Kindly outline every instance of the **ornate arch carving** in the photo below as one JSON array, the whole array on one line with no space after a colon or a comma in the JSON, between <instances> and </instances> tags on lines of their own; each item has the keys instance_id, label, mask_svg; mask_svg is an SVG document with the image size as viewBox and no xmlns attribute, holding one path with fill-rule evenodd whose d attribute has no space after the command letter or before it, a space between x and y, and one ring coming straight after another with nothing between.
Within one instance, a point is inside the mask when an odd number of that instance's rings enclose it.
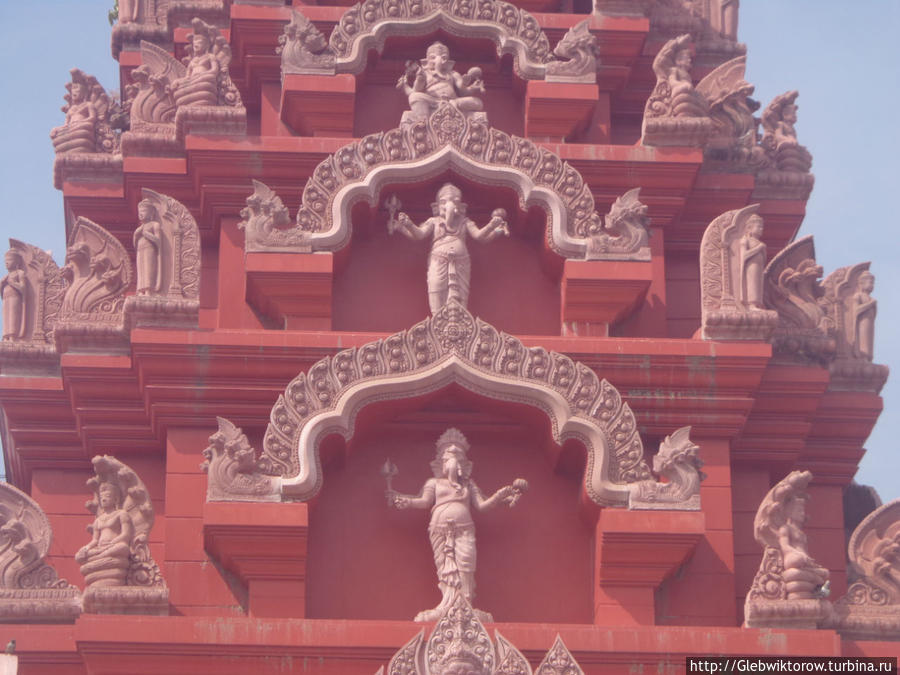
<instances>
[{"instance_id":1,"label":"ornate arch carving","mask_svg":"<svg viewBox=\"0 0 900 675\"><path fill-rule=\"evenodd\" d=\"M567 258L616 258L647 259L648 253L638 245L620 251L600 242L606 234L589 188L578 171L558 156L526 139L509 135L478 120L466 117L451 105L443 105L426 120L368 136L345 146L319 164L305 185L297 217L297 242L308 250L335 251L346 245L350 238L351 206L361 199L374 205L382 184L406 178L418 180L439 174L450 166L457 172L482 184L506 186L517 191L523 208L534 203L541 204L548 214L547 240L552 249Z\"/></svg>"},{"instance_id":2,"label":"ornate arch carving","mask_svg":"<svg viewBox=\"0 0 900 675\"><path fill-rule=\"evenodd\" d=\"M366 0L350 8L345 12L331 33L329 45L336 58L335 67L337 73L360 73L365 68L367 52L374 48L381 53L387 35L425 35L438 29L467 38L476 37L489 38L494 42L498 55L511 54L514 58L514 67L518 75L524 79L545 79L546 63L553 60L547 36L531 14L501 0Z\"/></svg>"},{"instance_id":3,"label":"ornate arch carving","mask_svg":"<svg viewBox=\"0 0 900 675\"><path fill-rule=\"evenodd\" d=\"M307 501L319 491L323 480L318 447L323 439L334 432L352 438L356 413L375 401L406 398L438 390L453 382L486 397L534 406L548 416L557 443L573 438L586 445L588 458L584 484L588 495L598 504L628 505L628 483L650 478L634 416L615 388L588 368L564 355L537 347L526 348L518 338L501 332L454 303L407 330L357 348L348 349L321 360L292 380L272 409L259 468L268 473L281 475L282 497Z\"/></svg>"}]
</instances>

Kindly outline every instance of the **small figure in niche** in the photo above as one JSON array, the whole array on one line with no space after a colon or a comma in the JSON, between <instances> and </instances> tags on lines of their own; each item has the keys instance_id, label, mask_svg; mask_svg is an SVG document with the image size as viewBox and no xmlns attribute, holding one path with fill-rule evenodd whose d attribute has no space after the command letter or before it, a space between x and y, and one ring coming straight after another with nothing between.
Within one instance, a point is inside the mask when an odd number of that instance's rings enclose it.
<instances>
[{"instance_id":1,"label":"small figure in niche","mask_svg":"<svg viewBox=\"0 0 900 675\"><path fill-rule=\"evenodd\" d=\"M162 269L162 234L159 215L156 208L152 202L145 199L138 203L138 216L140 224L133 234L133 241L136 253L137 283L137 295L153 295L161 293Z\"/></svg>"},{"instance_id":2,"label":"small figure in niche","mask_svg":"<svg viewBox=\"0 0 900 675\"><path fill-rule=\"evenodd\" d=\"M871 297L874 286L875 277L871 272L865 271L858 276L858 290L852 295L852 309L854 325L854 339L852 345L856 356L860 357L868 361L872 361L874 352L874 324L877 308L877 301Z\"/></svg>"},{"instance_id":3,"label":"small figure in niche","mask_svg":"<svg viewBox=\"0 0 900 675\"><path fill-rule=\"evenodd\" d=\"M485 93L481 68L473 67L464 75L453 70L454 62L450 58L448 47L439 42L435 42L427 48L426 57L417 63L413 61L408 62L406 70L397 83L397 88L402 90L407 96L413 116L417 119L426 119L445 100L466 115L483 110L483 103L477 95Z\"/></svg>"},{"instance_id":4,"label":"small figure in niche","mask_svg":"<svg viewBox=\"0 0 900 675\"><path fill-rule=\"evenodd\" d=\"M471 265L465 239L467 234L477 241L488 242L501 235L509 236L505 209L495 209L489 222L479 229L471 219L466 218L466 204L461 201L461 190L448 182L437 192L437 201L432 206L435 215L418 226L403 212L389 220L388 227L390 234L398 230L410 239L419 240L433 236L427 275L427 281L430 311L434 314L449 302L454 301L465 307L469 296Z\"/></svg>"},{"instance_id":5,"label":"small figure in niche","mask_svg":"<svg viewBox=\"0 0 900 675\"><path fill-rule=\"evenodd\" d=\"M75 559L81 566L80 571L85 578L86 586L125 586L130 563L129 558L134 537L134 526L130 515L122 506L122 496L118 486L109 482L102 482L97 491L99 505L96 518L91 526L92 540L77 552Z\"/></svg>"},{"instance_id":6,"label":"small figure in niche","mask_svg":"<svg viewBox=\"0 0 900 675\"><path fill-rule=\"evenodd\" d=\"M747 219L742 237L738 238L740 274L739 300L749 309L758 311L765 309L763 302L763 276L766 260L766 245L761 240L763 232L764 222L760 216L753 214Z\"/></svg>"},{"instance_id":7,"label":"small figure in niche","mask_svg":"<svg viewBox=\"0 0 900 675\"><path fill-rule=\"evenodd\" d=\"M452 428L444 432L437 441L435 459L430 463L435 477L428 480L418 496L403 495L388 487L387 494L389 504L398 509L432 509L428 533L433 552L442 599L436 608L422 611L415 617L415 621L424 622L437 620L459 592L471 605L475 595L476 546L472 511L485 511L503 503L512 508L529 486L526 480L518 478L486 499L471 478L472 464L467 457L469 443L459 430ZM387 477L396 475L396 469L388 462L383 473ZM493 621L489 614L476 610L482 620Z\"/></svg>"},{"instance_id":8,"label":"small figure in niche","mask_svg":"<svg viewBox=\"0 0 900 675\"><path fill-rule=\"evenodd\" d=\"M26 328L25 317L26 319L27 282L24 259L18 251L10 249L5 255L5 262L8 273L0 282L0 297L2 297L3 311L3 330L2 341L24 340Z\"/></svg>"}]
</instances>

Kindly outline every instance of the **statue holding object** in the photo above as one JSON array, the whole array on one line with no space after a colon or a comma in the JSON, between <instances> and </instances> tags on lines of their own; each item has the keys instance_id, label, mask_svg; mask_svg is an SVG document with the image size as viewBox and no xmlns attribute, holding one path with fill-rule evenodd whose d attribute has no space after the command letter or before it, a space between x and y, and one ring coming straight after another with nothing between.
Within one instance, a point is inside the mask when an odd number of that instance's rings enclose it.
<instances>
[{"instance_id":1,"label":"statue holding object","mask_svg":"<svg viewBox=\"0 0 900 675\"><path fill-rule=\"evenodd\" d=\"M459 594L471 605L475 594L476 544L472 512L488 510L502 503L513 507L528 487L528 482L520 478L486 498L471 478L472 464L467 457L469 443L459 430L450 428L437 441L435 459L430 463L435 476L426 482L418 496L400 494L392 489L390 479L398 472L388 461L383 472L388 481L387 494L389 505L399 509L431 509L431 518L428 530L434 556L442 599L436 608L419 612L414 621L423 622L438 620ZM493 621L489 614L475 610L481 620Z\"/></svg>"},{"instance_id":2,"label":"statue holding object","mask_svg":"<svg viewBox=\"0 0 900 675\"><path fill-rule=\"evenodd\" d=\"M448 103L456 108L466 116L483 111L483 103L478 95L485 93L481 68L472 66L465 75L453 71L454 63L450 58L449 50L443 43L435 42L428 47L425 60L407 62L405 72L399 79L396 86L407 95L411 111L410 117L415 121L424 120L444 102Z\"/></svg>"},{"instance_id":3,"label":"statue holding object","mask_svg":"<svg viewBox=\"0 0 900 675\"><path fill-rule=\"evenodd\" d=\"M428 267L427 278L430 311L434 314L452 300L466 307L469 295L471 264L465 241L467 235L478 241L489 242L501 235L509 236L505 209L495 209L489 222L479 229L471 219L466 218L466 204L461 201L461 190L448 182L437 192L437 200L432 206L434 216L418 226L402 211L395 218L394 214L400 203L394 198L386 204L391 214L388 225L389 233L399 231L410 239L417 240L433 237Z\"/></svg>"}]
</instances>

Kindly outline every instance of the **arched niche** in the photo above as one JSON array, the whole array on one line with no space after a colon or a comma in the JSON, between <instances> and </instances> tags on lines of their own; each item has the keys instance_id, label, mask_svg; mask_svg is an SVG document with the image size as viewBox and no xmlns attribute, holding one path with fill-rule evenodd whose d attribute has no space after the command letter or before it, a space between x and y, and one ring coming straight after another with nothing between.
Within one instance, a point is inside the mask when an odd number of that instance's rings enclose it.
<instances>
[{"instance_id":1,"label":"arched niche","mask_svg":"<svg viewBox=\"0 0 900 675\"><path fill-rule=\"evenodd\" d=\"M583 517L578 492L584 465L566 464L552 438L549 419L526 405L491 399L453 384L420 397L372 402L357 415L354 437L345 444L331 435L323 448L323 469L328 476L310 509L306 585L307 619L408 620L425 607L436 605L440 598L432 553L427 536L428 510L398 510L387 507L381 468L388 457L398 469L391 486L402 493L416 494L432 473L429 463L434 457L436 438L451 425L463 431L471 446L468 456L474 464L473 479L486 495L520 477L529 481L529 489L512 509L506 506L475 514L477 547L477 607L493 612L497 621L592 623L594 521Z\"/></svg>"},{"instance_id":2,"label":"arched niche","mask_svg":"<svg viewBox=\"0 0 900 675\"><path fill-rule=\"evenodd\" d=\"M526 348L521 341L475 318L458 304L449 304L432 316L401 333L324 358L292 380L271 411L260 463L265 472L281 475L280 487L283 499L308 500L316 496L324 482L320 451L323 441L334 434L350 440L355 433L357 415L371 403L417 397L454 385L489 399L528 406L548 418L553 440L559 446L575 440L586 449L586 466L583 485L588 498L599 505L628 505L628 482L650 478L633 413L612 385L598 378L591 369L563 355L536 347Z\"/></svg>"},{"instance_id":3,"label":"arched niche","mask_svg":"<svg viewBox=\"0 0 900 675\"><path fill-rule=\"evenodd\" d=\"M390 183L417 182L449 171L485 185L496 185L512 189L518 194L522 209L538 204L547 214L546 240L550 249L565 258L584 259L589 257L590 235L600 230L600 217L594 210L594 198L579 172L558 156L526 139L513 136L464 115L450 105L443 105L425 121L371 135L343 147L318 165L304 188L296 223L312 251L338 251L349 242L351 235L351 210L356 203L364 201L374 208L380 203L382 186Z\"/></svg>"},{"instance_id":4,"label":"arched niche","mask_svg":"<svg viewBox=\"0 0 900 675\"><path fill-rule=\"evenodd\" d=\"M546 63L553 59L547 37L533 16L529 13L501 0L482 0L476 3L459 0L440 2L436 0L381 0L361 3L349 8L342 16L330 35L329 46L335 57L335 72L358 74L364 70L370 50L382 53L386 39L390 36L425 36L440 30L460 37L488 39L492 41L499 56L510 54L514 59L514 71L523 79L543 79L546 72Z\"/></svg>"},{"instance_id":5,"label":"arched niche","mask_svg":"<svg viewBox=\"0 0 900 675\"><path fill-rule=\"evenodd\" d=\"M558 335L560 331L562 258L548 251L543 241L548 214L537 203L524 212L516 189L498 184L487 184L456 173L447 161L445 171L435 176L407 177L396 183L386 181L381 186L379 204L393 198L415 223L422 223L433 215L432 207L439 189L450 182L461 190L467 216L480 228L489 222L495 209L504 209L510 236L500 236L487 243L467 237L466 244L471 264L471 289L467 304L468 310L508 333L520 335ZM429 313L426 275L433 239L412 240L398 231L390 232L386 210L369 207L366 202L357 202L351 211L352 242L335 257L333 277L331 327L338 331L390 333L412 325Z\"/></svg>"}]
</instances>

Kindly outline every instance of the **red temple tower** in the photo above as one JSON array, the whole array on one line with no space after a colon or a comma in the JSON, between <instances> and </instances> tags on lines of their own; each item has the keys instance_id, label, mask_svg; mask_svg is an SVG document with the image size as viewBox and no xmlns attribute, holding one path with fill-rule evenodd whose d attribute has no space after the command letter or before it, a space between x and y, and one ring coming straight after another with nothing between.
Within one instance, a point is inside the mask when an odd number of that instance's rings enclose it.
<instances>
[{"instance_id":1,"label":"red temple tower","mask_svg":"<svg viewBox=\"0 0 900 675\"><path fill-rule=\"evenodd\" d=\"M746 48L736 41L737 3L596 0L594 8L560 0L372 0L354 6L261 0L121 0L111 48L120 66L123 100L114 99L90 74L72 70L63 125L53 130L55 185L65 194L68 245L62 265L24 241L11 240L2 282L3 340L0 344L0 423L10 484L0 486L0 621L16 649L0 665L24 673L461 673L628 673L640 668L681 670L687 656L895 656L900 632L900 505L845 496L879 412L887 368L872 362L876 302L867 262L823 274L810 237L796 238L813 183L810 152L797 140L796 90L760 107L744 75Z\"/></svg>"}]
</instances>

